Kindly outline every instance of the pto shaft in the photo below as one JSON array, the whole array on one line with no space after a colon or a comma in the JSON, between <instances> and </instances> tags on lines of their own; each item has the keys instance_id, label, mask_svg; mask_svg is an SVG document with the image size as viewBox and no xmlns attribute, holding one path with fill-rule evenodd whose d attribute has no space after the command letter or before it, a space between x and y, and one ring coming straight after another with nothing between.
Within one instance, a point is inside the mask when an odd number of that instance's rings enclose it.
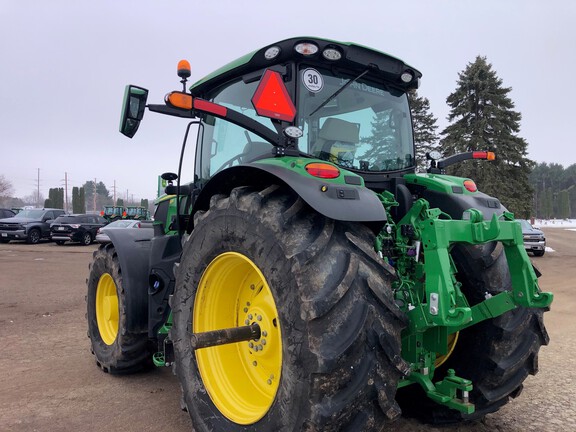
<instances>
[{"instance_id":1,"label":"pto shaft","mask_svg":"<svg viewBox=\"0 0 576 432\"><path fill-rule=\"evenodd\" d=\"M256 323L250 325L232 328L224 329L192 334L191 339L192 348L193 350L215 346L252 340L257 340L260 338L261 334L260 326Z\"/></svg>"}]
</instances>

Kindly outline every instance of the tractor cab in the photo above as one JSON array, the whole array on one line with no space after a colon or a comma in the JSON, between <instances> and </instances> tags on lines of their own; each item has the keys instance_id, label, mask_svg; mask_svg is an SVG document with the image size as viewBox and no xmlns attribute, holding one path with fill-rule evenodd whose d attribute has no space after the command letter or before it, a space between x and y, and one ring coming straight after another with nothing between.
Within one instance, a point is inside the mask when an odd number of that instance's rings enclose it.
<instances>
[{"instance_id":1,"label":"tractor cab","mask_svg":"<svg viewBox=\"0 0 576 432\"><path fill-rule=\"evenodd\" d=\"M384 189L389 178L415 171L415 164L411 117L406 92L417 87L421 74L400 60L383 53L357 45L326 40L294 38L279 42L243 57L195 83L186 91L168 93L164 105L147 105L149 110L177 116L201 119L196 148L195 177L197 186L201 187L216 174L227 168L252 163L259 160L289 155L328 163L321 166L320 174L340 177L340 168L361 177L375 188ZM127 136L133 135L143 114L147 91L138 87L128 86L121 130ZM191 72L181 63L178 70L184 84Z\"/></svg>"},{"instance_id":2,"label":"tractor cab","mask_svg":"<svg viewBox=\"0 0 576 432\"><path fill-rule=\"evenodd\" d=\"M123 218L125 214L125 210L124 207L120 206L112 206L106 205L108 206L104 206L104 210L102 211L101 211L100 215L110 222Z\"/></svg>"}]
</instances>

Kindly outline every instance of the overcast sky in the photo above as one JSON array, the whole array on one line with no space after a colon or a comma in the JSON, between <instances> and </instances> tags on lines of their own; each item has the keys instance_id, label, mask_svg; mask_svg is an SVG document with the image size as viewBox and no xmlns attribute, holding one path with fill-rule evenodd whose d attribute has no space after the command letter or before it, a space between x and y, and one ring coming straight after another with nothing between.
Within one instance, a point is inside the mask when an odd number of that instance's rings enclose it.
<instances>
[{"instance_id":1,"label":"overcast sky","mask_svg":"<svg viewBox=\"0 0 576 432\"><path fill-rule=\"evenodd\" d=\"M528 140L529 157L538 162L554 162L567 166L576 163L576 147L573 130L576 119L576 89L573 76L576 58L576 1L493 0L331 1L317 0L280 2L240 0L233 1L59 0L0 0L0 173L13 183L15 195L20 197L36 193L39 168L41 193L47 198L49 188L62 187L67 174L69 191L89 180L102 181L112 193L115 184L118 197L155 198L158 173L176 171L186 120L147 112L136 136L130 140L118 132L124 85L131 83L150 89L149 103L161 103L166 92L181 89L176 74L177 61L184 58L192 63L192 83L226 63L263 46L294 36L315 36L367 45L400 58L423 72L419 95L429 98L432 112L438 119L439 131L447 125L446 97L455 90L458 74L479 55L486 56L505 86L513 88L509 95L522 115L520 136Z\"/></svg>"}]
</instances>

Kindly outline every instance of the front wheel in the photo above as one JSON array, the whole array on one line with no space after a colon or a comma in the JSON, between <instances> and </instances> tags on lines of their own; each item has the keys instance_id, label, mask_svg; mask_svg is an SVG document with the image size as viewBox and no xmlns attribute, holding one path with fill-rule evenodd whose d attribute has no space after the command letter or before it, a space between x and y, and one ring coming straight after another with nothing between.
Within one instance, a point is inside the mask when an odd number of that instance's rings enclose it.
<instances>
[{"instance_id":1,"label":"front wheel","mask_svg":"<svg viewBox=\"0 0 576 432\"><path fill-rule=\"evenodd\" d=\"M195 428L200 431L380 430L384 421L397 417L400 412L394 398L398 381L408 366L400 357L400 334L406 320L392 299L391 274L373 251L373 233L359 224L337 222L315 212L297 196L275 185L261 191L244 188L234 189L230 196L213 196L209 211L196 215L194 230L186 243L176 274L177 284L172 301L174 324L172 330L176 359L176 371L182 387L185 403ZM257 340L192 350L190 334L254 324L260 325L261 337Z\"/></svg>"},{"instance_id":2,"label":"front wheel","mask_svg":"<svg viewBox=\"0 0 576 432\"><path fill-rule=\"evenodd\" d=\"M40 230L35 228L29 231L27 237L27 243L31 244L35 244L39 243L41 236Z\"/></svg>"},{"instance_id":3,"label":"front wheel","mask_svg":"<svg viewBox=\"0 0 576 432\"><path fill-rule=\"evenodd\" d=\"M82 237L82 244L87 246L91 244L93 240L91 235L90 232L85 232Z\"/></svg>"},{"instance_id":4,"label":"front wheel","mask_svg":"<svg viewBox=\"0 0 576 432\"><path fill-rule=\"evenodd\" d=\"M127 314L129 298L123 286L122 272L115 249L111 243L102 246L94 252L87 283L88 292L86 297L87 307L88 333L97 365L105 371L115 374L135 372L149 366L151 355L148 348L148 341L147 332L137 333L129 330L127 324ZM143 295L148 295L145 289Z\"/></svg>"}]
</instances>

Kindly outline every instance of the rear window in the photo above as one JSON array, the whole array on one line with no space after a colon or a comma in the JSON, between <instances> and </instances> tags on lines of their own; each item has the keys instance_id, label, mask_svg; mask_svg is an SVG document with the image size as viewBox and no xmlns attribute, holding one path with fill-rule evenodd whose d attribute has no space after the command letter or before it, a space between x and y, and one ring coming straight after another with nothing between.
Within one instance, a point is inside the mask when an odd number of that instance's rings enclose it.
<instances>
[{"instance_id":1,"label":"rear window","mask_svg":"<svg viewBox=\"0 0 576 432\"><path fill-rule=\"evenodd\" d=\"M55 219L54 223L60 223L69 224L76 223L80 223L84 222L83 218L80 216L60 216Z\"/></svg>"},{"instance_id":2,"label":"rear window","mask_svg":"<svg viewBox=\"0 0 576 432\"><path fill-rule=\"evenodd\" d=\"M128 227L131 225L132 221L130 220L123 220L119 221L115 221L109 224L107 227L119 228L123 228Z\"/></svg>"}]
</instances>

